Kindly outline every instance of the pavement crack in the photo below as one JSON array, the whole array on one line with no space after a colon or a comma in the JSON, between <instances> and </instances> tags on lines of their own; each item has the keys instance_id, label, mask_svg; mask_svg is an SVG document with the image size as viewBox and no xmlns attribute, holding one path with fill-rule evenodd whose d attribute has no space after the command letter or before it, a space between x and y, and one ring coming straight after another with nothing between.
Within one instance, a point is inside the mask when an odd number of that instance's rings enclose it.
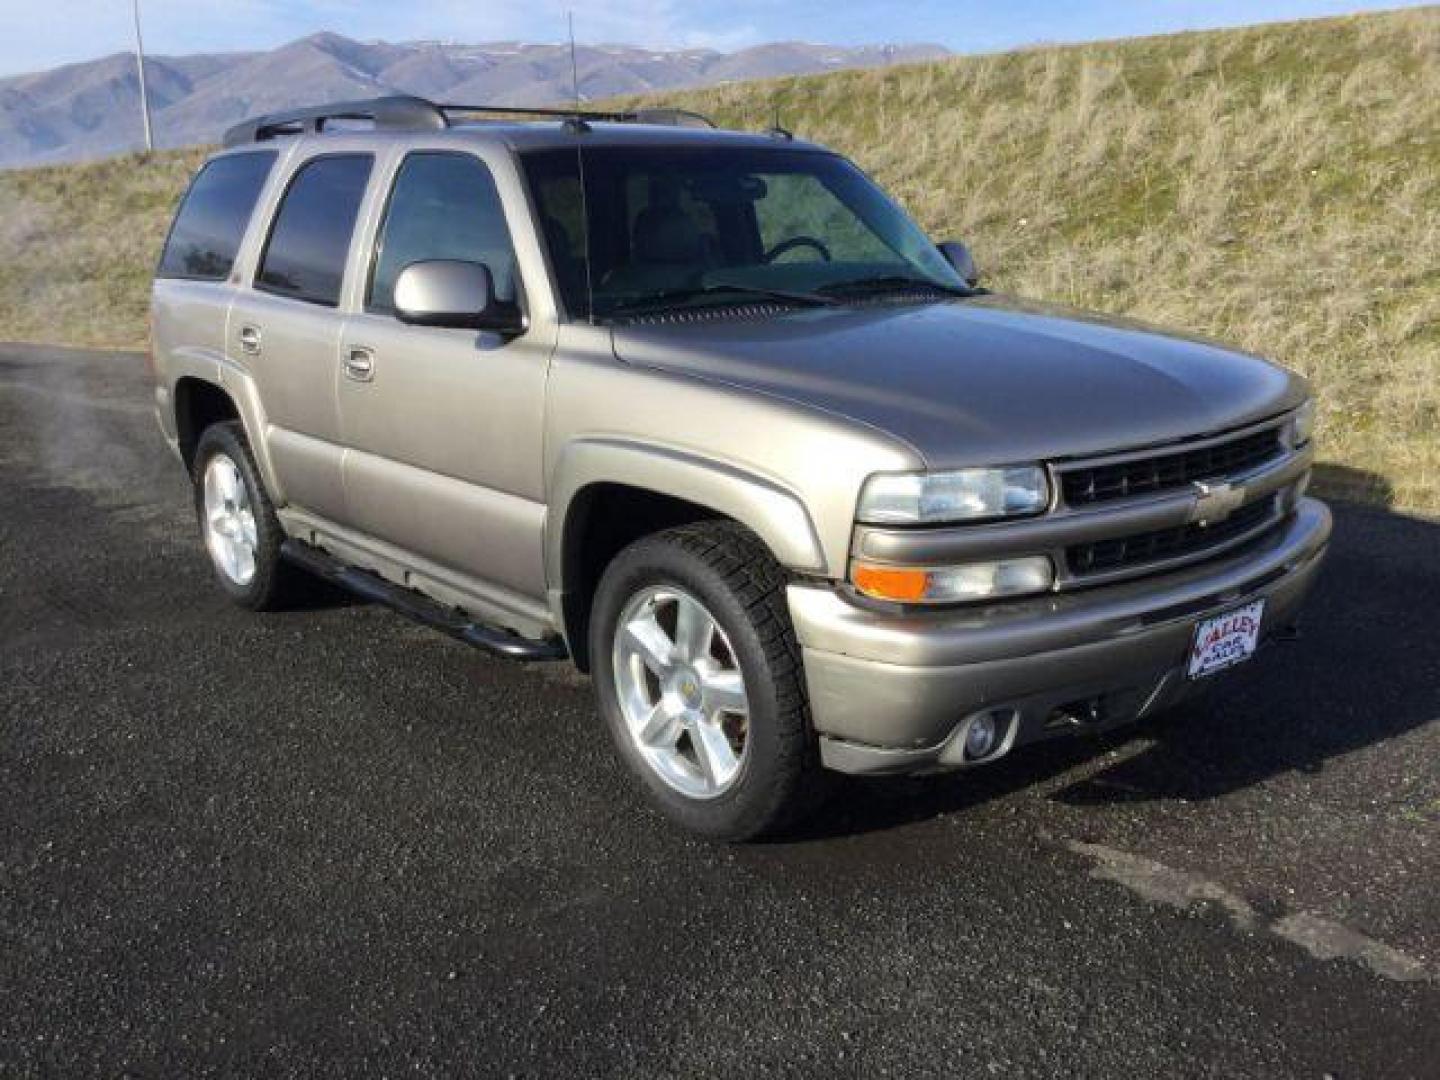
<instances>
[{"instance_id":1,"label":"pavement crack","mask_svg":"<svg viewBox=\"0 0 1440 1080\"><path fill-rule=\"evenodd\" d=\"M1224 913L1234 927L1251 932L1264 931L1290 942L1318 960L1343 959L1358 963L1382 978L1400 982L1433 981L1436 977L1421 960L1335 921L1312 912L1292 911L1271 919L1264 916L1248 901L1219 883L1191 871L1171 867L1152 859L1098 843L1062 840L1064 848L1091 861L1090 877L1120 884L1143 899L1185 910L1206 902Z\"/></svg>"}]
</instances>

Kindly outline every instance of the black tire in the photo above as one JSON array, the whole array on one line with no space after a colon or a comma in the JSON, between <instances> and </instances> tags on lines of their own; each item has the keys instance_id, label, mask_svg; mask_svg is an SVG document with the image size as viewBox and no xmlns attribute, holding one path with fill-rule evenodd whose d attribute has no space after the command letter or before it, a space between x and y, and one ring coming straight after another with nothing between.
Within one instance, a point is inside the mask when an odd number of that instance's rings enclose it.
<instances>
[{"instance_id":1,"label":"black tire","mask_svg":"<svg viewBox=\"0 0 1440 1080\"><path fill-rule=\"evenodd\" d=\"M283 607L298 594L300 571L280 558L280 547L284 537L273 506L265 489L242 426L237 421L213 424L201 434L193 461L192 478L196 513L203 544L206 534L204 479L211 461L222 454L234 464L246 489L255 526L254 574L242 585L222 570L207 546L206 550L219 585L238 606L254 611L271 610Z\"/></svg>"},{"instance_id":2,"label":"black tire","mask_svg":"<svg viewBox=\"0 0 1440 1080\"><path fill-rule=\"evenodd\" d=\"M776 833L814 807L821 789L817 749L809 719L800 649L790 620L785 592L786 574L755 535L737 523L714 521L679 527L645 537L626 548L608 565L597 590L588 634L599 707L622 759L663 813L689 831L714 839L742 841ZM735 782L720 795L703 799L687 797L669 785L646 763L632 740L619 701L614 668L614 637L627 602L643 590L656 586L679 587L704 605L726 635L742 675L749 704L746 754Z\"/></svg>"}]
</instances>

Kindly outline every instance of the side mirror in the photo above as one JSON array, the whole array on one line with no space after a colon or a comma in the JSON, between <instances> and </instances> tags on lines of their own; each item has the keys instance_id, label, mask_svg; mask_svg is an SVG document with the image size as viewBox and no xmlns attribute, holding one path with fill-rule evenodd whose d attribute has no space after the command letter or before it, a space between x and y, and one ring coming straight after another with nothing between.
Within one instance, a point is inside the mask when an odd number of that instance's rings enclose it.
<instances>
[{"instance_id":1,"label":"side mirror","mask_svg":"<svg viewBox=\"0 0 1440 1080\"><path fill-rule=\"evenodd\" d=\"M500 301L496 298L492 274L488 267L481 263L454 260L428 260L408 264L396 279L393 301L397 317L403 322L414 325L485 330L506 334L517 334L524 330L524 318L517 305Z\"/></svg>"},{"instance_id":2,"label":"side mirror","mask_svg":"<svg viewBox=\"0 0 1440 1080\"><path fill-rule=\"evenodd\" d=\"M979 280L979 272L972 254L966 245L957 241L946 241L937 245L939 251L967 284L971 286L977 285Z\"/></svg>"}]
</instances>

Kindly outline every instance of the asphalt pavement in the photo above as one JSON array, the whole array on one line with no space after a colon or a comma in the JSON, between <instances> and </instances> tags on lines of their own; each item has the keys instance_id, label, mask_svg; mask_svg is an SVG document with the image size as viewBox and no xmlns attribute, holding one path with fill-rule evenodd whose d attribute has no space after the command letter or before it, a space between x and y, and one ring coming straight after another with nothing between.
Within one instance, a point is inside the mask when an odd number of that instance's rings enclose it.
<instances>
[{"instance_id":1,"label":"asphalt pavement","mask_svg":"<svg viewBox=\"0 0 1440 1080\"><path fill-rule=\"evenodd\" d=\"M746 847L708 845L678 833L645 808L608 746L585 681L564 666L522 667L475 653L382 609L320 592L304 609L259 616L232 609L214 585L193 524L187 482L156 431L141 357L0 345L0 1074L8 1076L1005 1076L1433 1077L1440 1064L1440 523L1378 510L1339 507L1333 553L1298 640L1277 645L1174 714L1103 739L1047 745L979 771L920 781L845 782L823 814L783 841Z\"/></svg>"}]
</instances>

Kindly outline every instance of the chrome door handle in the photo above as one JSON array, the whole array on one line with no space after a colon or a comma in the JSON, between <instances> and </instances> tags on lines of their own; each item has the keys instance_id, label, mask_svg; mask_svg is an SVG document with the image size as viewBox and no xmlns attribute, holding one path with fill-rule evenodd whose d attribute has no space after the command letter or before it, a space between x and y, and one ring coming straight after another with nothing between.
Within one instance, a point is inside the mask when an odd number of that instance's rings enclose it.
<instances>
[{"instance_id":1,"label":"chrome door handle","mask_svg":"<svg viewBox=\"0 0 1440 1080\"><path fill-rule=\"evenodd\" d=\"M247 324L239 330L239 341L241 349L244 353L255 355L261 352L261 334L259 328Z\"/></svg>"},{"instance_id":2,"label":"chrome door handle","mask_svg":"<svg viewBox=\"0 0 1440 1080\"><path fill-rule=\"evenodd\" d=\"M367 382L373 380L375 367L373 352L369 348L359 347L352 347L347 350L342 365L345 375L354 381Z\"/></svg>"}]
</instances>

